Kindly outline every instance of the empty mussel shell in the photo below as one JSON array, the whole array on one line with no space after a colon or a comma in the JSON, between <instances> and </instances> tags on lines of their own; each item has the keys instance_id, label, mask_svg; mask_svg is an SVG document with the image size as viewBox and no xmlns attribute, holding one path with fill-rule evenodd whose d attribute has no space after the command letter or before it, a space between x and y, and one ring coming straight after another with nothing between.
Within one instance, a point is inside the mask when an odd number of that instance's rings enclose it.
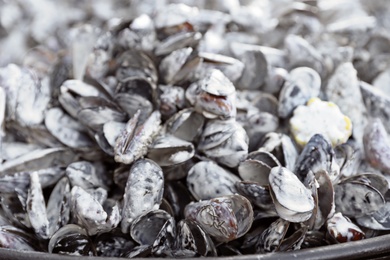
<instances>
[{"instance_id":1,"label":"empty mussel shell","mask_svg":"<svg viewBox=\"0 0 390 260\"><path fill-rule=\"evenodd\" d=\"M360 217L369 214L371 214L378 210L385 204L385 200L381 192L371 185L363 182L351 180L347 179L334 186L335 194L335 200L336 210L346 216L355 217Z\"/></svg>"},{"instance_id":2,"label":"empty mussel shell","mask_svg":"<svg viewBox=\"0 0 390 260\"><path fill-rule=\"evenodd\" d=\"M162 167L165 166L170 166L180 164L185 162L189 160L193 157L195 153L195 149L192 143L178 138L171 135L158 136L149 147L147 157L151 159Z\"/></svg>"},{"instance_id":3,"label":"empty mussel shell","mask_svg":"<svg viewBox=\"0 0 390 260\"><path fill-rule=\"evenodd\" d=\"M48 252L53 253L69 255L90 256L96 255L95 249L91 239L88 236L86 230L76 225L72 224L67 224L69 225L64 226L55 233L50 240L48 246Z\"/></svg>"},{"instance_id":4,"label":"empty mussel shell","mask_svg":"<svg viewBox=\"0 0 390 260\"><path fill-rule=\"evenodd\" d=\"M309 189L307 189L294 173L283 167L278 166L271 169L269 177L269 183L272 197L274 201L276 210L281 218L285 219L291 222L300 222L308 220L311 216L314 208L314 200Z\"/></svg>"},{"instance_id":5,"label":"empty mussel shell","mask_svg":"<svg viewBox=\"0 0 390 260\"><path fill-rule=\"evenodd\" d=\"M130 230L130 234L133 239L138 243L142 245L152 245L156 238L162 227L171 216L167 212L160 210L154 210L149 212L148 212L137 217L131 225ZM148 230L148 233L143 231Z\"/></svg>"},{"instance_id":6,"label":"empty mussel shell","mask_svg":"<svg viewBox=\"0 0 390 260\"><path fill-rule=\"evenodd\" d=\"M207 233L194 221L186 219L182 219L177 225L176 249L175 256L178 257L192 257L197 255L206 256L216 256L216 251L214 243Z\"/></svg>"}]
</instances>

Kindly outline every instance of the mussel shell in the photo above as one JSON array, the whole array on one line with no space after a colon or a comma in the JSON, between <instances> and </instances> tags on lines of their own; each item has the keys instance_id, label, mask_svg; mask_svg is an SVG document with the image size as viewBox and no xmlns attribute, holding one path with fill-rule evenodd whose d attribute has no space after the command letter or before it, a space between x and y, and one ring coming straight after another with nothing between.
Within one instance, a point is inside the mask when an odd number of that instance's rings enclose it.
<instances>
[{"instance_id":1,"label":"mussel shell","mask_svg":"<svg viewBox=\"0 0 390 260\"><path fill-rule=\"evenodd\" d=\"M160 210L154 210L145 213L137 217L132 223L130 229L130 234L133 239L138 243L142 245L151 245L155 242L158 235L163 227L167 221L172 218L166 211Z\"/></svg>"},{"instance_id":2,"label":"mussel shell","mask_svg":"<svg viewBox=\"0 0 390 260\"><path fill-rule=\"evenodd\" d=\"M377 117L381 119L387 131L390 131L390 126L389 122L390 114L386 107L390 106L390 98L386 92L381 90L377 87L375 87L369 84L364 82L360 82L360 89L362 93L362 96L368 112L371 117Z\"/></svg>"},{"instance_id":3,"label":"mussel shell","mask_svg":"<svg viewBox=\"0 0 390 260\"><path fill-rule=\"evenodd\" d=\"M118 230L113 230L115 231L100 234L96 236L94 240L94 244L96 249L96 256L115 257L123 257L126 253L134 248L136 243L129 238L128 234L124 234Z\"/></svg>"},{"instance_id":4,"label":"mussel shell","mask_svg":"<svg viewBox=\"0 0 390 260\"><path fill-rule=\"evenodd\" d=\"M304 241L306 234L308 230L308 227L303 226L297 230L291 235L283 240L280 245L278 249L278 251L284 252L287 251L293 250L297 250L301 249L301 246Z\"/></svg>"},{"instance_id":5,"label":"mussel shell","mask_svg":"<svg viewBox=\"0 0 390 260\"><path fill-rule=\"evenodd\" d=\"M13 160L8 161L0 165L0 176L4 176L5 174L25 171L29 172L54 167L62 166L66 166L77 158L76 154L68 148L58 147L56 148L50 148L35 150L29 153L19 157Z\"/></svg>"},{"instance_id":6,"label":"mussel shell","mask_svg":"<svg viewBox=\"0 0 390 260\"><path fill-rule=\"evenodd\" d=\"M346 216L355 217L361 217L365 215L374 213L378 210L385 204L385 200L382 194L375 188L371 185L356 181L345 181L334 186L335 194L335 200L336 210L342 213Z\"/></svg>"},{"instance_id":7,"label":"mussel shell","mask_svg":"<svg viewBox=\"0 0 390 260\"><path fill-rule=\"evenodd\" d=\"M138 216L147 212L158 208L162 200L164 187L164 178L162 170L156 163L148 159L140 159L133 164L130 170L130 173L127 182L124 195L124 202L122 212L122 219L121 226L122 232L127 233L131 224Z\"/></svg>"},{"instance_id":8,"label":"mussel shell","mask_svg":"<svg viewBox=\"0 0 390 260\"><path fill-rule=\"evenodd\" d=\"M296 175L287 169L282 167L272 167L269 177L269 181L271 190L271 195L275 204L275 208L281 218L285 219L292 222L301 222L309 219L314 208L314 200L310 192L296 176Z\"/></svg>"},{"instance_id":9,"label":"mussel shell","mask_svg":"<svg viewBox=\"0 0 390 260\"><path fill-rule=\"evenodd\" d=\"M320 171L316 173L315 177L319 186L317 189L317 194L318 198L317 199L318 203L317 208L317 213L315 217L315 222L314 229L320 229L326 221L333 213L335 209L335 199L334 188L327 172L323 171Z\"/></svg>"},{"instance_id":10,"label":"mussel shell","mask_svg":"<svg viewBox=\"0 0 390 260\"><path fill-rule=\"evenodd\" d=\"M364 135L363 139L364 145L364 149L367 161L374 167L386 173L390 173L390 140L382 122L380 118L372 118L367 125L364 131Z\"/></svg>"},{"instance_id":11,"label":"mussel shell","mask_svg":"<svg viewBox=\"0 0 390 260\"><path fill-rule=\"evenodd\" d=\"M106 188L106 186L103 181L99 175L95 165L90 162L86 161L80 161L69 164L66 170L66 174L72 186L78 186L86 190L89 189L97 188L101 187Z\"/></svg>"},{"instance_id":12,"label":"mussel shell","mask_svg":"<svg viewBox=\"0 0 390 260\"><path fill-rule=\"evenodd\" d=\"M204 124L204 117L190 108L187 108L180 111L167 120L165 124L165 131L170 134L187 141L192 141L199 135Z\"/></svg>"},{"instance_id":13,"label":"mussel shell","mask_svg":"<svg viewBox=\"0 0 390 260\"><path fill-rule=\"evenodd\" d=\"M278 218L277 220L272 223L271 224L268 228L264 230L261 234L257 244L256 245L256 252L260 253L261 252L273 252L277 250L282 242L285 236L290 225L290 222L281 218Z\"/></svg>"},{"instance_id":14,"label":"mussel shell","mask_svg":"<svg viewBox=\"0 0 390 260\"><path fill-rule=\"evenodd\" d=\"M176 246L177 250L176 252L176 256L185 257L192 257L197 255L206 256L216 256L216 251L215 246L213 242L207 233L195 222L191 220L186 219L182 219L177 225L177 229Z\"/></svg>"},{"instance_id":15,"label":"mussel shell","mask_svg":"<svg viewBox=\"0 0 390 260\"><path fill-rule=\"evenodd\" d=\"M230 172L219 166L215 163L211 161L202 161L195 164L189 171L187 177L187 186L189 190L196 200L203 200L210 199L226 195L232 195L236 193L235 183L240 180L237 176Z\"/></svg>"},{"instance_id":16,"label":"mussel shell","mask_svg":"<svg viewBox=\"0 0 390 260\"><path fill-rule=\"evenodd\" d=\"M198 78L204 78L208 74L211 69L217 69L221 71L231 82L236 82L241 76L244 68L244 64L239 60L231 57L213 53L207 52L200 52L199 55L203 60L203 62L199 69L199 73Z\"/></svg>"},{"instance_id":17,"label":"mussel shell","mask_svg":"<svg viewBox=\"0 0 390 260\"><path fill-rule=\"evenodd\" d=\"M182 32L184 33L179 33L171 35L166 38L158 45L156 47L154 51L155 55L159 56L168 54L176 50L187 47L190 47L195 48L202 36L199 32Z\"/></svg>"},{"instance_id":18,"label":"mussel shell","mask_svg":"<svg viewBox=\"0 0 390 260\"><path fill-rule=\"evenodd\" d=\"M246 158L248 153L248 147L249 139L244 129L243 129L237 122L233 121L229 124L225 124L223 131L227 131L226 128L230 126L234 129L227 132L229 133L219 132L206 136L205 135L206 130L201 137L201 140L198 146L198 149L210 158L215 160L217 162L232 168L238 166L238 164ZM212 123L209 122L208 126L213 130ZM211 136L215 136L217 140L216 140ZM205 147L213 147L211 148L205 149ZM231 135L230 133L230 132L234 131ZM226 136L230 136L227 139ZM225 140L222 143L221 140Z\"/></svg>"},{"instance_id":19,"label":"mussel shell","mask_svg":"<svg viewBox=\"0 0 390 260\"><path fill-rule=\"evenodd\" d=\"M195 153L195 149L192 143L175 137L170 135L166 135L164 136L160 136L155 139L148 149L147 157L151 159L162 167L165 166L170 166L180 164L185 162L189 160L193 157Z\"/></svg>"},{"instance_id":20,"label":"mussel shell","mask_svg":"<svg viewBox=\"0 0 390 260\"><path fill-rule=\"evenodd\" d=\"M372 214L356 218L357 224L364 227L374 230L390 230L390 203L386 202L384 206L383 206Z\"/></svg>"},{"instance_id":21,"label":"mussel shell","mask_svg":"<svg viewBox=\"0 0 390 260\"><path fill-rule=\"evenodd\" d=\"M96 251L91 239L88 236L86 230L76 225L72 224L67 224L69 225L64 226L55 233L50 240L48 246L48 252L53 253L70 255L91 256L96 255Z\"/></svg>"},{"instance_id":22,"label":"mussel shell","mask_svg":"<svg viewBox=\"0 0 390 260\"><path fill-rule=\"evenodd\" d=\"M159 96L160 106L159 108L162 115L163 119L166 119L172 116L177 112L185 107L185 92L183 88L179 86L161 85L159 85L158 88L159 92Z\"/></svg>"},{"instance_id":23,"label":"mussel shell","mask_svg":"<svg viewBox=\"0 0 390 260\"><path fill-rule=\"evenodd\" d=\"M173 215L177 220L184 219L184 209L186 205L190 203L193 199L186 185L181 182L177 181L169 181L171 182L166 182L164 186L164 197L169 203L174 213Z\"/></svg>"},{"instance_id":24,"label":"mussel shell","mask_svg":"<svg viewBox=\"0 0 390 260\"><path fill-rule=\"evenodd\" d=\"M39 176L37 172L32 172L30 176L30 186L28 190L26 205L27 205L26 210L32 227L38 237L42 239L49 239L49 223L46 210L45 200L43 194L41 185L39 180Z\"/></svg>"},{"instance_id":25,"label":"mussel shell","mask_svg":"<svg viewBox=\"0 0 390 260\"><path fill-rule=\"evenodd\" d=\"M201 138L197 147L200 151L213 148L221 144L230 138L239 126L237 122L230 120L226 121L222 120L211 120L213 121L208 121L202 133Z\"/></svg>"},{"instance_id":26,"label":"mussel shell","mask_svg":"<svg viewBox=\"0 0 390 260\"><path fill-rule=\"evenodd\" d=\"M274 155L282 165L288 169L293 170L298 157L298 153L290 137L284 134L274 133L274 132L267 133L263 139L263 142L259 150L264 151L270 152Z\"/></svg>"},{"instance_id":27,"label":"mussel shell","mask_svg":"<svg viewBox=\"0 0 390 260\"><path fill-rule=\"evenodd\" d=\"M286 118L291 115L293 111L296 107L300 105L304 105L310 98L319 96L321 84L321 79L319 74L314 70L308 67L299 67L294 69L290 73L290 77L285 83L280 93L279 98L279 114L282 118Z\"/></svg>"},{"instance_id":28,"label":"mussel shell","mask_svg":"<svg viewBox=\"0 0 390 260\"><path fill-rule=\"evenodd\" d=\"M78 186L74 186L71 191L71 211L74 217L80 225L84 227L89 235L94 235L100 231L105 229L106 219L107 221L108 216L100 202L91 194L86 191L82 188Z\"/></svg>"},{"instance_id":29,"label":"mussel shell","mask_svg":"<svg viewBox=\"0 0 390 260\"><path fill-rule=\"evenodd\" d=\"M264 186L256 182L246 181L240 181L235 184L238 193L245 197L249 200L256 206L262 209L269 210L274 210L275 208L268 186Z\"/></svg>"},{"instance_id":30,"label":"mussel shell","mask_svg":"<svg viewBox=\"0 0 390 260\"><path fill-rule=\"evenodd\" d=\"M94 144L89 136L87 135L86 130L81 124L73 119L69 116L64 113L60 108L50 108L46 113L45 124L50 133L54 136L61 142L69 147L79 149L92 147Z\"/></svg>"},{"instance_id":31,"label":"mussel shell","mask_svg":"<svg viewBox=\"0 0 390 260\"><path fill-rule=\"evenodd\" d=\"M226 77L220 70L212 69L209 73L201 82L200 86L201 90L202 90L214 96L217 96L226 97L230 95L235 93L235 88L233 84Z\"/></svg>"},{"instance_id":32,"label":"mussel shell","mask_svg":"<svg viewBox=\"0 0 390 260\"><path fill-rule=\"evenodd\" d=\"M139 110L141 111L140 117L140 121L144 122L153 111L153 105L152 101L143 96L138 94L128 93L124 92L126 93L119 93L114 96L114 100L123 111L127 113L127 115L132 116Z\"/></svg>"},{"instance_id":33,"label":"mussel shell","mask_svg":"<svg viewBox=\"0 0 390 260\"><path fill-rule=\"evenodd\" d=\"M68 223L70 218L70 204L69 206L70 198L70 187L69 180L64 177L57 182L50 195L49 199L47 203L47 216L49 223L49 235L50 237L60 228Z\"/></svg>"},{"instance_id":34,"label":"mussel shell","mask_svg":"<svg viewBox=\"0 0 390 260\"><path fill-rule=\"evenodd\" d=\"M315 134L317 135L312 136L309 141L305 146L298 158L296 163L294 172L302 182L305 182L306 177L310 171L314 173L321 170L331 173L332 169L332 159L334 155L334 152L330 143L320 134Z\"/></svg>"},{"instance_id":35,"label":"mussel shell","mask_svg":"<svg viewBox=\"0 0 390 260\"><path fill-rule=\"evenodd\" d=\"M253 211L250 202L244 197L240 195L229 195L221 197L189 204L185 207L185 214L186 218L197 222L209 235L222 242L226 242L240 237L250 230L253 219Z\"/></svg>"},{"instance_id":36,"label":"mussel shell","mask_svg":"<svg viewBox=\"0 0 390 260\"><path fill-rule=\"evenodd\" d=\"M140 111L140 109L127 123L125 131L116 139L115 152L115 161L121 163L130 164L143 156L147 153L147 148L149 144L151 144L154 138L158 133L160 129L161 118L161 114L158 110L154 111L146 120L142 125L139 121Z\"/></svg>"},{"instance_id":37,"label":"mussel shell","mask_svg":"<svg viewBox=\"0 0 390 260\"><path fill-rule=\"evenodd\" d=\"M16 227L8 225L1 225L0 228L0 242L1 248L5 248L12 249L20 251L33 251L40 250L40 248L35 237L31 236L31 234L25 232L24 230L16 228Z\"/></svg>"},{"instance_id":38,"label":"mussel shell","mask_svg":"<svg viewBox=\"0 0 390 260\"><path fill-rule=\"evenodd\" d=\"M176 222L174 218L170 217L165 223L162 227L155 240L152 246L152 252L154 255L161 256L165 256L169 257L173 256L174 252L174 248L176 240Z\"/></svg>"},{"instance_id":39,"label":"mussel shell","mask_svg":"<svg viewBox=\"0 0 390 260\"><path fill-rule=\"evenodd\" d=\"M239 60L243 62L245 66L241 77L237 83L237 87L241 89L259 89L263 84L267 76L268 72L268 63L266 58L262 51L258 50L248 50L243 53L239 55L237 55ZM258 73L253 73L254 70Z\"/></svg>"},{"instance_id":40,"label":"mussel shell","mask_svg":"<svg viewBox=\"0 0 390 260\"><path fill-rule=\"evenodd\" d=\"M246 159L246 160L240 163L238 167L238 171L241 178L245 181L251 181L259 183L261 185L268 185L269 183L268 177L270 172L271 168L276 166L278 165L268 165L267 163L260 160L252 159Z\"/></svg>"},{"instance_id":41,"label":"mussel shell","mask_svg":"<svg viewBox=\"0 0 390 260\"><path fill-rule=\"evenodd\" d=\"M189 62L193 57L193 48L189 47L188 48L184 48L175 50L163 59L160 64L159 68L160 74L164 80L165 84L174 84L182 79L178 76L178 75L188 61Z\"/></svg>"},{"instance_id":42,"label":"mussel shell","mask_svg":"<svg viewBox=\"0 0 390 260\"><path fill-rule=\"evenodd\" d=\"M116 78L121 82L126 82L135 79L150 79L151 82L157 82L157 71L152 60L145 53L141 51L133 50L127 50L120 55L117 59L119 66L116 71ZM124 90L119 92L125 92Z\"/></svg>"},{"instance_id":43,"label":"mussel shell","mask_svg":"<svg viewBox=\"0 0 390 260\"><path fill-rule=\"evenodd\" d=\"M360 162L361 152L363 152L359 150L354 147L353 144L345 143L340 145L339 145L334 148L335 155L334 156L335 162L340 168L340 175L347 177L352 175L356 172Z\"/></svg>"}]
</instances>

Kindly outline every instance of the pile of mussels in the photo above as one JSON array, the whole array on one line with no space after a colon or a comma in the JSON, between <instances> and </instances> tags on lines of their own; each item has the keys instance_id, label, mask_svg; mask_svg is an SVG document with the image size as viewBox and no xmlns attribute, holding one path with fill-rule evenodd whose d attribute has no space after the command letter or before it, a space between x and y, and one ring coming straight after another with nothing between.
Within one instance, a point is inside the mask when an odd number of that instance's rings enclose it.
<instances>
[{"instance_id":1,"label":"pile of mussels","mask_svg":"<svg viewBox=\"0 0 390 260\"><path fill-rule=\"evenodd\" d=\"M4 1L0 2L0 124L1 151L0 166L0 247L72 255L131 257L182 257L240 255L295 250L364 239L385 234L390 230L390 208L388 175L390 171L390 30L390 11L386 1L313 0L301 1L254 1L246 0L182 1L109 1ZM305 145L296 143L289 122L296 108L305 104L313 97L332 102L352 121L352 135L346 142L334 145L321 133L313 134ZM311 130L313 121L307 120L303 127ZM333 128L331 119L324 128Z\"/></svg>"}]
</instances>

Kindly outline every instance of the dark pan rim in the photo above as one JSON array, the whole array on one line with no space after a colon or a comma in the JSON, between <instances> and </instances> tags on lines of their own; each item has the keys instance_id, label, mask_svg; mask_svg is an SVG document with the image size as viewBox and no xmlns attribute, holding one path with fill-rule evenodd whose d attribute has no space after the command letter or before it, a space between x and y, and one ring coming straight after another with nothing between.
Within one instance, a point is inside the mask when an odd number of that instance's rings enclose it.
<instances>
[{"instance_id":1,"label":"dark pan rim","mask_svg":"<svg viewBox=\"0 0 390 260\"><path fill-rule=\"evenodd\" d=\"M390 234L385 235L358 241L319 247L294 251L264 254L223 257L211 257L207 259L232 260L272 260L311 259L321 260L332 259L373 259L377 258L390 257ZM0 248L0 259L15 260L112 260L123 259L125 258L109 257L98 257L72 256L44 253L40 252L22 251ZM185 258L192 260L197 260L200 258ZM160 258L148 258L151 259L162 259ZM134 258L139 260L144 258Z\"/></svg>"}]
</instances>

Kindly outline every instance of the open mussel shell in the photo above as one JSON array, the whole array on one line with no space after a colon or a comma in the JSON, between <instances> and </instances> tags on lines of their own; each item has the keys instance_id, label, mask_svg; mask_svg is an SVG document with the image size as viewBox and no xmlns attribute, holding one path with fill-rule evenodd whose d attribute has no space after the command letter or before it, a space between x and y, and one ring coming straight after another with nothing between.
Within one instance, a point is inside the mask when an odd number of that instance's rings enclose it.
<instances>
[{"instance_id":1,"label":"open mussel shell","mask_svg":"<svg viewBox=\"0 0 390 260\"><path fill-rule=\"evenodd\" d=\"M374 230L390 230L390 203L386 201L385 205L373 213L371 214L356 218L356 221L359 226L365 227Z\"/></svg>"},{"instance_id":2,"label":"open mussel shell","mask_svg":"<svg viewBox=\"0 0 390 260\"><path fill-rule=\"evenodd\" d=\"M110 232L98 234L94 240L94 244L96 249L97 256L114 257L123 257L126 253L130 251L134 248L136 244L127 234L123 234L119 229L117 229Z\"/></svg>"},{"instance_id":3,"label":"open mussel shell","mask_svg":"<svg viewBox=\"0 0 390 260\"><path fill-rule=\"evenodd\" d=\"M341 183L344 182L351 181L369 185L377 189L384 197L387 192L389 188L389 184L387 178L383 175L379 173L368 172L366 173L361 173L342 180Z\"/></svg>"},{"instance_id":4,"label":"open mussel shell","mask_svg":"<svg viewBox=\"0 0 390 260\"><path fill-rule=\"evenodd\" d=\"M196 221L210 236L221 242L227 242L233 240L242 236L249 231L253 221L253 210L249 200L240 195L229 195L221 197L188 204L185 209L185 218Z\"/></svg>"},{"instance_id":5,"label":"open mussel shell","mask_svg":"<svg viewBox=\"0 0 390 260\"><path fill-rule=\"evenodd\" d=\"M239 176L245 181L253 181L258 183L261 185L268 185L269 183L268 177L270 172L273 167L280 166L280 164L276 157L272 154L268 152L264 151L256 151L249 154L247 159L239 164L238 168Z\"/></svg>"},{"instance_id":6,"label":"open mussel shell","mask_svg":"<svg viewBox=\"0 0 390 260\"><path fill-rule=\"evenodd\" d=\"M187 181L187 186L189 190L196 200L203 200L210 199L226 195L232 195L236 193L235 183L240 181L239 177L221 167L213 161L202 161L197 163L189 170L186 181Z\"/></svg>"},{"instance_id":7,"label":"open mussel shell","mask_svg":"<svg viewBox=\"0 0 390 260\"><path fill-rule=\"evenodd\" d=\"M58 139L62 143L71 148L80 149L87 149L93 147L94 143L88 135L86 130L83 125L82 125L66 114L59 108L52 108L47 111L45 119L45 124L50 133Z\"/></svg>"},{"instance_id":8,"label":"open mussel shell","mask_svg":"<svg viewBox=\"0 0 390 260\"><path fill-rule=\"evenodd\" d=\"M294 173L283 167L278 166L271 169L269 177L269 182L271 194L275 204L275 208L280 217L291 222L300 222L308 220L311 216L314 208L314 200L310 190L306 188Z\"/></svg>"},{"instance_id":9,"label":"open mussel shell","mask_svg":"<svg viewBox=\"0 0 390 260\"><path fill-rule=\"evenodd\" d=\"M173 135L181 139L188 141L192 141L201 133L204 122L204 117L191 108L187 108L182 110L181 110L175 114L167 120L164 126L164 130L168 133Z\"/></svg>"},{"instance_id":10,"label":"open mussel shell","mask_svg":"<svg viewBox=\"0 0 390 260\"><path fill-rule=\"evenodd\" d=\"M199 55L203 60L203 62L198 70L199 75L197 76L200 78L204 78L211 69L217 69L221 71L231 82L236 82L241 76L244 68L244 64L239 60L228 56L207 52L200 52Z\"/></svg>"},{"instance_id":11,"label":"open mussel shell","mask_svg":"<svg viewBox=\"0 0 390 260\"><path fill-rule=\"evenodd\" d=\"M278 251L284 252L286 251L297 250L301 249L301 246L304 241L305 237L309 227L303 226L297 230L291 235L283 240L282 241L279 247Z\"/></svg>"},{"instance_id":12,"label":"open mussel shell","mask_svg":"<svg viewBox=\"0 0 390 260\"><path fill-rule=\"evenodd\" d=\"M277 133L271 132L264 136L262 144L258 151L264 151L272 153L278 160L282 165L288 169L293 170L295 165L295 163L298 157L298 153L296 148L293 143L290 137L284 134Z\"/></svg>"},{"instance_id":13,"label":"open mussel shell","mask_svg":"<svg viewBox=\"0 0 390 260\"><path fill-rule=\"evenodd\" d=\"M193 199L186 185L179 181L170 181L165 183L164 188L164 198L169 205L171 207L173 214L171 214L175 217L176 221L184 218L184 209L186 205L190 203ZM161 210L162 206L161 204L160 208Z\"/></svg>"},{"instance_id":14,"label":"open mussel shell","mask_svg":"<svg viewBox=\"0 0 390 260\"><path fill-rule=\"evenodd\" d=\"M165 211L161 210L154 210L141 215L135 219L130 228L130 235L135 241L141 245L148 245L152 246L152 251L158 255L160 255L167 250L171 250L173 245L176 232L176 226L175 222L173 218L170 214Z\"/></svg>"},{"instance_id":15,"label":"open mussel shell","mask_svg":"<svg viewBox=\"0 0 390 260\"><path fill-rule=\"evenodd\" d=\"M232 168L236 166L247 157L249 139L244 129L235 121L230 121L213 120L208 122L202 135L197 148L200 151L217 162Z\"/></svg>"},{"instance_id":16,"label":"open mussel shell","mask_svg":"<svg viewBox=\"0 0 390 260\"><path fill-rule=\"evenodd\" d=\"M347 177L352 175L356 172L358 167L359 167L361 154L363 152L355 148L353 144L345 143L344 144L338 145L334 148L334 152L335 152L334 156L335 162L340 168L340 176L344 176Z\"/></svg>"},{"instance_id":17,"label":"open mussel shell","mask_svg":"<svg viewBox=\"0 0 390 260\"><path fill-rule=\"evenodd\" d=\"M185 32L181 33L178 33L171 35L166 38L157 46L156 47L154 51L155 55L159 56L166 55L173 52L173 51L187 47L191 47L193 48L197 46L202 36L199 32Z\"/></svg>"},{"instance_id":18,"label":"open mussel shell","mask_svg":"<svg viewBox=\"0 0 390 260\"><path fill-rule=\"evenodd\" d=\"M49 238L61 227L65 225L69 222L70 216L70 204L69 206L70 198L70 187L69 180L64 177L57 182L50 195L49 199L47 203L47 217L49 224Z\"/></svg>"},{"instance_id":19,"label":"open mussel shell","mask_svg":"<svg viewBox=\"0 0 390 260\"><path fill-rule=\"evenodd\" d=\"M235 184L238 193L245 197L249 200L256 206L262 209L269 210L274 210L275 208L271 195L270 196L269 186L263 186L256 182L246 181L240 181Z\"/></svg>"},{"instance_id":20,"label":"open mussel shell","mask_svg":"<svg viewBox=\"0 0 390 260\"><path fill-rule=\"evenodd\" d=\"M262 253L269 252L273 252L277 250L282 242L285 236L290 225L290 222L281 218L278 218L277 220L271 223L271 225L262 232L258 241L256 245L256 252L260 253L261 251Z\"/></svg>"},{"instance_id":21,"label":"open mussel shell","mask_svg":"<svg viewBox=\"0 0 390 260\"><path fill-rule=\"evenodd\" d=\"M160 64L159 68L160 74L166 84L170 84L172 85L179 82L184 81L193 75L191 73L195 72L198 66L201 64L202 60L192 48L188 47L189 48L184 48L175 50L163 59Z\"/></svg>"},{"instance_id":22,"label":"open mussel shell","mask_svg":"<svg viewBox=\"0 0 390 260\"><path fill-rule=\"evenodd\" d=\"M20 251L35 251L40 249L40 247L35 237L23 230L10 225L1 225L0 228L0 246L1 248L5 248L12 249Z\"/></svg>"},{"instance_id":23,"label":"open mussel shell","mask_svg":"<svg viewBox=\"0 0 390 260\"><path fill-rule=\"evenodd\" d=\"M69 255L90 256L96 255L96 251L91 239L88 236L86 230L76 225L72 224L67 224L69 225L64 226L55 233L50 240L48 246L48 252L53 253Z\"/></svg>"},{"instance_id":24,"label":"open mussel shell","mask_svg":"<svg viewBox=\"0 0 390 260\"><path fill-rule=\"evenodd\" d=\"M240 125L234 121L228 120L214 120L212 121L208 121L202 133L201 138L197 147L200 151L213 148L220 145L231 137L235 131Z\"/></svg>"},{"instance_id":25,"label":"open mussel shell","mask_svg":"<svg viewBox=\"0 0 390 260\"><path fill-rule=\"evenodd\" d=\"M341 182L334 186L335 194L335 200L336 210L342 213L343 215L353 217L361 217L365 215L374 213L382 207L385 203L384 195L376 188L372 185L368 183L351 178Z\"/></svg>"},{"instance_id":26,"label":"open mussel shell","mask_svg":"<svg viewBox=\"0 0 390 260\"><path fill-rule=\"evenodd\" d=\"M216 256L216 251L215 246L209 235L195 222L187 219L182 219L177 225L176 249L175 256L178 257L191 257L199 255L204 256Z\"/></svg>"},{"instance_id":27,"label":"open mussel shell","mask_svg":"<svg viewBox=\"0 0 390 260\"><path fill-rule=\"evenodd\" d=\"M334 192L334 188L332 184L331 180L327 172L323 171L319 171L315 173L315 177L317 184L316 191L313 195L315 200L316 206L314 213L312 217L314 221L312 228L313 229L317 230L321 228L329 217L333 214L335 209ZM311 220L310 218L307 224L310 224Z\"/></svg>"},{"instance_id":28,"label":"open mussel shell","mask_svg":"<svg viewBox=\"0 0 390 260\"><path fill-rule=\"evenodd\" d=\"M38 149L30 152L14 159L6 162L0 165L0 176L4 176L6 174L18 172L28 172L50 168L55 167L65 167L72 162L76 160L78 156L74 152L68 148L60 147L52 148Z\"/></svg>"},{"instance_id":29,"label":"open mussel shell","mask_svg":"<svg viewBox=\"0 0 390 260\"><path fill-rule=\"evenodd\" d=\"M165 166L170 166L180 164L185 162L189 160L193 157L195 153L195 149L192 143L185 141L171 135L167 135L163 136L157 137L149 147L148 150L147 157L151 159L162 167Z\"/></svg>"}]
</instances>

